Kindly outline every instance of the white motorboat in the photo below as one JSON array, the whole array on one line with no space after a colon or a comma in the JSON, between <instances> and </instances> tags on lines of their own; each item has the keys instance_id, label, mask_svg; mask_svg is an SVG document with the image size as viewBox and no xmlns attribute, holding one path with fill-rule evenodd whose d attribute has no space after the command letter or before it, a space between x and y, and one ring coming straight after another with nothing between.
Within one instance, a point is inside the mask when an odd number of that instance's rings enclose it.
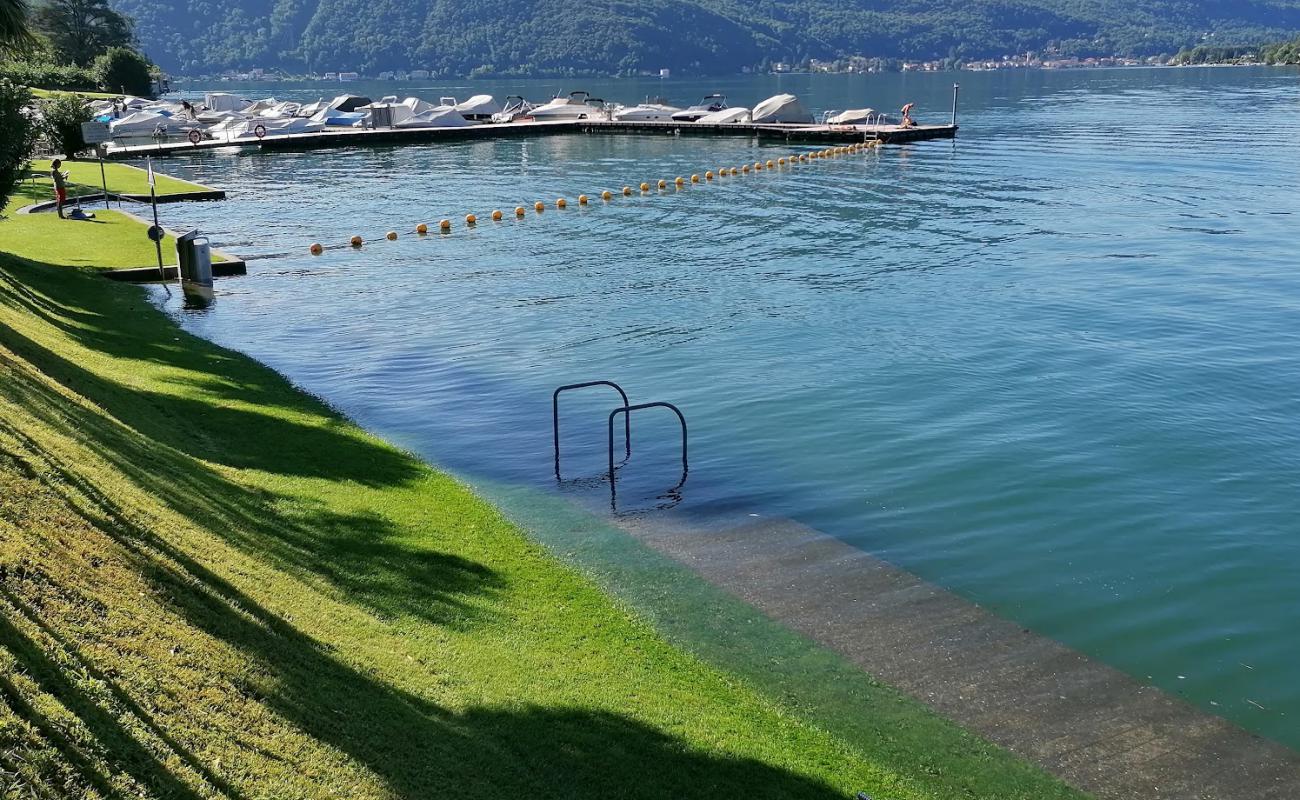
<instances>
[{"instance_id":1,"label":"white motorboat","mask_svg":"<svg viewBox=\"0 0 1300 800\"><path fill-rule=\"evenodd\" d=\"M811 113L804 108L795 95L787 94L780 94L767 99L755 106L752 112L752 121L756 124L800 123L809 124L814 121Z\"/></svg>"},{"instance_id":2,"label":"white motorboat","mask_svg":"<svg viewBox=\"0 0 1300 800\"><path fill-rule=\"evenodd\" d=\"M395 128L429 128L462 127L478 124L467 119L452 106L438 106L418 113L412 114L401 121L394 124Z\"/></svg>"},{"instance_id":3,"label":"white motorboat","mask_svg":"<svg viewBox=\"0 0 1300 800\"><path fill-rule=\"evenodd\" d=\"M545 105L532 109L527 115L538 121L576 120L606 118L607 113L604 108L604 100L591 97L589 93L584 91L573 91L566 97L557 97Z\"/></svg>"},{"instance_id":4,"label":"white motorboat","mask_svg":"<svg viewBox=\"0 0 1300 800\"><path fill-rule=\"evenodd\" d=\"M830 125L851 125L866 124L877 116L877 112L870 108L864 108L841 111L828 111L823 114L823 123Z\"/></svg>"},{"instance_id":5,"label":"white motorboat","mask_svg":"<svg viewBox=\"0 0 1300 800\"><path fill-rule=\"evenodd\" d=\"M728 107L725 95L719 94L712 94L704 97L701 102L672 114L672 120L682 122L693 122L706 115L724 110Z\"/></svg>"},{"instance_id":6,"label":"white motorboat","mask_svg":"<svg viewBox=\"0 0 1300 800\"><path fill-rule=\"evenodd\" d=\"M665 104L646 102L635 106L622 108L613 114L613 119L620 121L659 121L666 122L673 121L673 115L683 109Z\"/></svg>"},{"instance_id":7,"label":"white motorboat","mask_svg":"<svg viewBox=\"0 0 1300 800\"><path fill-rule=\"evenodd\" d=\"M491 119L492 123L507 123L528 115L536 107L521 96L512 95L507 96L499 112L492 115Z\"/></svg>"},{"instance_id":8,"label":"white motorboat","mask_svg":"<svg viewBox=\"0 0 1300 800\"><path fill-rule=\"evenodd\" d=\"M110 136L114 139L140 137L151 137L156 133L166 133L173 121L170 113L141 110L111 121L109 124Z\"/></svg>"},{"instance_id":9,"label":"white motorboat","mask_svg":"<svg viewBox=\"0 0 1300 800\"><path fill-rule=\"evenodd\" d=\"M210 111L219 112L237 112L242 111L249 107L251 103L232 94L221 92L206 93L203 105Z\"/></svg>"},{"instance_id":10,"label":"white motorboat","mask_svg":"<svg viewBox=\"0 0 1300 800\"><path fill-rule=\"evenodd\" d=\"M220 141L231 141L243 139L264 138L304 133L316 133L325 129L326 125L322 122L299 117L268 118L260 117L244 118L232 117L226 121L206 128L204 132L208 138Z\"/></svg>"},{"instance_id":11,"label":"white motorboat","mask_svg":"<svg viewBox=\"0 0 1300 800\"><path fill-rule=\"evenodd\" d=\"M503 110L502 106L492 95L480 94L472 97L465 101L455 104L455 110L468 120L477 121L488 121Z\"/></svg>"},{"instance_id":12,"label":"white motorboat","mask_svg":"<svg viewBox=\"0 0 1300 800\"><path fill-rule=\"evenodd\" d=\"M748 108L736 107L730 107L719 111L708 114L695 120L696 124L742 124L751 122L751 112Z\"/></svg>"}]
</instances>

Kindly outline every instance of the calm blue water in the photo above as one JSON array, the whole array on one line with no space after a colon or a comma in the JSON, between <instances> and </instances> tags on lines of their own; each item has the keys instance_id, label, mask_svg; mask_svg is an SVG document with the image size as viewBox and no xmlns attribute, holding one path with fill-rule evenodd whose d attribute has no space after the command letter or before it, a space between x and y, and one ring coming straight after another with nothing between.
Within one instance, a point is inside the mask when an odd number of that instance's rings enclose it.
<instances>
[{"instance_id":1,"label":"calm blue water","mask_svg":"<svg viewBox=\"0 0 1300 800\"><path fill-rule=\"evenodd\" d=\"M248 278L222 281L215 309L181 316L189 329L260 358L383 435L465 475L551 488L550 389L592 377L620 380L636 401L670 400L686 411L692 430L691 479L670 515L779 514L825 530L1038 630L1292 746L1300 746L1297 611L1300 607L1300 428L1300 72L1221 69L964 75L960 140L897 148L577 209L575 196L797 152L744 140L581 136L265 156L218 153L168 161L162 169L229 189L227 203L165 207L166 224L198 226L252 261ZM922 121L947 119L953 76L739 78L710 83L492 84L417 87L421 96L582 88L627 102L662 93L684 103L717 87L741 105L790 89L816 109L871 105L892 110L917 99ZM673 420L648 412L636 422L636 457L620 478L620 510L651 509L677 477ZM566 473L595 477L603 468L605 395L566 404ZM439 236L380 241L383 231L563 197L575 207ZM595 508L608 503L607 486L591 481L562 488ZM340 244L357 232L375 243L310 258L308 243ZM274 87L279 96L312 99L334 88ZM348 85L378 95L404 89Z\"/></svg>"}]
</instances>

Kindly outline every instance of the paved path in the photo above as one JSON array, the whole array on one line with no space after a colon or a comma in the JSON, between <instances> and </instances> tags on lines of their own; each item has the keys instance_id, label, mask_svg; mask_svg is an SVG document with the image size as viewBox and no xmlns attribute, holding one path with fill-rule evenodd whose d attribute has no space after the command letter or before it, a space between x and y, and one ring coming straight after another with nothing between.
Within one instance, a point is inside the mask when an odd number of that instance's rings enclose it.
<instances>
[{"instance_id":1,"label":"paved path","mask_svg":"<svg viewBox=\"0 0 1300 800\"><path fill-rule=\"evenodd\" d=\"M1134 800L1300 800L1300 755L1015 624L833 538L788 521L758 521L723 530L682 532L625 521L625 528L651 546L691 566L705 578L748 601L769 616L845 656L871 674L921 700L941 714L1036 763L1072 785L1103 798Z\"/></svg>"}]
</instances>

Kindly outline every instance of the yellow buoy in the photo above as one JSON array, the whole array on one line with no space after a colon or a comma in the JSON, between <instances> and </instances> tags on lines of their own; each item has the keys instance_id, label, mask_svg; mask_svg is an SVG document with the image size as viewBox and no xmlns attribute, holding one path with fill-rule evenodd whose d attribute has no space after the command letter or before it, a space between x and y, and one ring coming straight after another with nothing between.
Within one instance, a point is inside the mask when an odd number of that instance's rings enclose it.
<instances>
[{"instance_id":1,"label":"yellow buoy","mask_svg":"<svg viewBox=\"0 0 1300 800\"><path fill-rule=\"evenodd\" d=\"M580 205L587 205L589 201L588 196L584 194L579 196L578 201Z\"/></svg>"},{"instance_id":2,"label":"yellow buoy","mask_svg":"<svg viewBox=\"0 0 1300 800\"><path fill-rule=\"evenodd\" d=\"M424 235L428 233L428 225L424 223L419 223L416 227L416 232L421 235Z\"/></svg>"},{"instance_id":3,"label":"yellow buoy","mask_svg":"<svg viewBox=\"0 0 1300 800\"><path fill-rule=\"evenodd\" d=\"M675 185L679 187L684 186L685 180L680 176L675 179Z\"/></svg>"},{"instance_id":4,"label":"yellow buoy","mask_svg":"<svg viewBox=\"0 0 1300 800\"><path fill-rule=\"evenodd\" d=\"M662 179L658 181L657 186L661 190L666 188L667 184L665 180Z\"/></svg>"},{"instance_id":5,"label":"yellow buoy","mask_svg":"<svg viewBox=\"0 0 1300 800\"><path fill-rule=\"evenodd\" d=\"M706 171L705 175L705 179L709 181L713 180L715 176L712 171Z\"/></svg>"},{"instance_id":6,"label":"yellow buoy","mask_svg":"<svg viewBox=\"0 0 1300 800\"><path fill-rule=\"evenodd\" d=\"M388 231L386 234L386 238L391 241L397 240L398 236L397 231Z\"/></svg>"},{"instance_id":7,"label":"yellow buoy","mask_svg":"<svg viewBox=\"0 0 1300 800\"><path fill-rule=\"evenodd\" d=\"M629 186L623 186L622 192L624 196L628 196L632 194L632 188Z\"/></svg>"},{"instance_id":8,"label":"yellow buoy","mask_svg":"<svg viewBox=\"0 0 1300 800\"><path fill-rule=\"evenodd\" d=\"M477 221L477 217L473 214L469 214L465 217L465 221L467 225L475 225Z\"/></svg>"},{"instance_id":9,"label":"yellow buoy","mask_svg":"<svg viewBox=\"0 0 1300 800\"><path fill-rule=\"evenodd\" d=\"M493 221L500 221L503 217L503 213L499 210L493 210L491 213L491 217Z\"/></svg>"},{"instance_id":10,"label":"yellow buoy","mask_svg":"<svg viewBox=\"0 0 1300 800\"><path fill-rule=\"evenodd\" d=\"M323 251L323 247L318 243L314 243L310 245L309 251L313 255L321 255Z\"/></svg>"},{"instance_id":11,"label":"yellow buoy","mask_svg":"<svg viewBox=\"0 0 1300 800\"><path fill-rule=\"evenodd\" d=\"M697 174L692 174L690 179L692 183L700 183L700 176Z\"/></svg>"},{"instance_id":12,"label":"yellow buoy","mask_svg":"<svg viewBox=\"0 0 1300 800\"><path fill-rule=\"evenodd\" d=\"M776 165L774 161L770 160L768 160L765 165L767 169L771 169L775 168Z\"/></svg>"},{"instance_id":13,"label":"yellow buoy","mask_svg":"<svg viewBox=\"0 0 1300 800\"><path fill-rule=\"evenodd\" d=\"M525 216L526 212L525 208L521 206L515 208L515 214L517 217L521 217Z\"/></svg>"},{"instance_id":14,"label":"yellow buoy","mask_svg":"<svg viewBox=\"0 0 1300 800\"><path fill-rule=\"evenodd\" d=\"M648 183L644 182L640 184L640 189L643 193L649 191L650 187Z\"/></svg>"},{"instance_id":15,"label":"yellow buoy","mask_svg":"<svg viewBox=\"0 0 1300 800\"><path fill-rule=\"evenodd\" d=\"M535 204L534 208L537 213L540 213L544 211L545 207L544 203L538 200Z\"/></svg>"},{"instance_id":16,"label":"yellow buoy","mask_svg":"<svg viewBox=\"0 0 1300 800\"><path fill-rule=\"evenodd\" d=\"M354 235L351 239L350 242L353 247L360 247L363 245L363 241L362 237L358 235Z\"/></svg>"},{"instance_id":17,"label":"yellow buoy","mask_svg":"<svg viewBox=\"0 0 1300 800\"><path fill-rule=\"evenodd\" d=\"M563 198L559 198L556 202L556 208L563 209L567 207L567 201Z\"/></svg>"},{"instance_id":18,"label":"yellow buoy","mask_svg":"<svg viewBox=\"0 0 1300 800\"><path fill-rule=\"evenodd\" d=\"M601 193L602 200L608 201L612 199L613 196L611 192L606 190Z\"/></svg>"},{"instance_id":19,"label":"yellow buoy","mask_svg":"<svg viewBox=\"0 0 1300 800\"><path fill-rule=\"evenodd\" d=\"M751 168L748 164L742 166L742 173L747 174L749 173Z\"/></svg>"},{"instance_id":20,"label":"yellow buoy","mask_svg":"<svg viewBox=\"0 0 1300 800\"><path fill-rule=\"evenodd\" d=\"M756 162L753 166L755 170L756 171L760 171L764 168L762 162Z\"/></svg>"}]
</instances>

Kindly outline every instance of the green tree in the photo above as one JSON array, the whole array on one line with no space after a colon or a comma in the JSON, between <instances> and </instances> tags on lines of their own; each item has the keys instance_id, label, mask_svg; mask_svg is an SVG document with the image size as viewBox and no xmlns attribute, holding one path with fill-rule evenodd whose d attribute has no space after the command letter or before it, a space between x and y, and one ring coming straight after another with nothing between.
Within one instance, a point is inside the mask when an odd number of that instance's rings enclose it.
<instances>
[{"instance_id":1,"label":"green tree","mask_svg":"<svg viewBox=\"0 0 1300 800\"><path fill-rule=\"evenodd\" d=\"M99 55L112 47L129 46L134 42L131 20L109 7L107 0L43 0L34 10L34 28L48 39L61 59L82 66L89 64Z\"/></svg>"},{"instance_id":2,"label":"green tree","mask_svg":"<svg viewBox=\"0 0 1300 800\"><path fill-rule=\"evenodd\" d=\"M0 52L7 48L21 47L30 44L33 40L29 25L28 7L25 0L0 0Z\"/></svg>"},{"instance_id":3,"label":"green tree","mask_svg":"<svg viewBox=\"0 0 1300 800\"><path fill-rule=\"evenodd\" d=\"M0 78L0 210L5 206L14 186L24 171L31 148L32 122L27 112L27 108L31 101L30 92L24 87L18 86Z\"/></svg>"},{"instance_id":4,"label":"green tree","mask_svg":"<svg viewBox=\"0 0 1300 800\"><path fill-rule=\"evenodd\" d=\"M91 68L102 90L140 96L152 96L151 64L145 57L136 51L126 47L112 47L95 59Z\"/></svg>"},{"instance_id":5,"label":"green tree","mask_svg":"<svg viewBox=\"0 0 1300 800\"><path fill-rule=\"evenodd\" d=\"M38 101L40 116L38 130L56 149L70 157L86 147L82 134L81 125L92 118L83 100L73 95L60 95L52 98Z\"/></svg>"}]
</instances>

